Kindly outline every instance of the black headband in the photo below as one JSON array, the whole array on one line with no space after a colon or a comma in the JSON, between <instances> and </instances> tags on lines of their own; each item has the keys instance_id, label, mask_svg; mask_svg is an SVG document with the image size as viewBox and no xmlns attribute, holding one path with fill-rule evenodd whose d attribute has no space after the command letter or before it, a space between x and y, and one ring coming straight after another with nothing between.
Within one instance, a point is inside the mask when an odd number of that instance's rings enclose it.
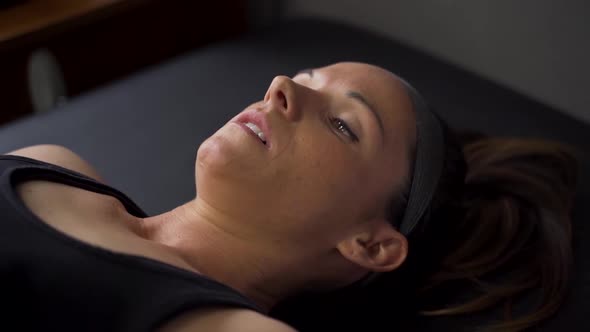
<instances>
[{"instance_id":1,"label":"black headband","mask_svg":"<svg viewBox=\"0 0 590 332\"><path fill-rule=\"evenodd\" d=\"M412 101L416 119L416 124L417 136L413 175L412 176L407 205L403 217L397 225L401 233L408 236L423 218L429 207L441 176L444 164L444 147L445 145L443 131L441 123L437 116L432 112L426 102L416 90L407 82L399 77L401 82L403 82Z\"/></svg>"},{"instance_id":2,"label":"black headband","mask_svg":"<svg viewBox=\"0 0 590 332\"><path fill-rule=\"evenodd\" d=\"M445 140L442 125L439 119L430 109L420 94L409 83L398 77L400 81L404 84L412 102L416 116L416 151L408 201L402 219L392 221L402 234L408 236L423 219L429 208L443 170L445 153ZM372 272L357 282L362 288L371 284L382 273Z\"/></svg>"},{"instance_id":3,"label":"black headband","mask_svg":"<svg viewBox=\"0 0 590 332\"><path fill-rule=\"evenodd\" d=\"M445 140L442 125L439 119L431 110L419 93L407 81L397 77L405 86L412 102L416 120L416 130L417 134L414 164L407 204L402 219L394 221L401 233L408 236L423 219L429 208L443 170L445 153ZM362 288L371 284L382 273L371 272L357 282Z\"/></svg>"}]
</instances>

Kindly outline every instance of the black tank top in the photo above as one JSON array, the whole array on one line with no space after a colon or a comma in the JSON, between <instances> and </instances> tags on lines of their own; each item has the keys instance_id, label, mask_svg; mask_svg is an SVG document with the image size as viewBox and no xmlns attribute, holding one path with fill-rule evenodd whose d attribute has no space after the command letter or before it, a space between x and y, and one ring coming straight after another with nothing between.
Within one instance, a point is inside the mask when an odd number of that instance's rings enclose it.
<instances>
[{"instance_id":1,"label":"black tank top","mask_svg":"<svg viewBox=\"0 0 590 332\"><path fill-rule=\"evenodd\" d=\"M150 331L172 318L187 311L208 306L228 306L261 311L249 299L229 287L201 275L152 259L134 255L117 253L83 242L58 231L35 216L24 204L15 190L17 184L29 180L48 180L115 197L120 200L130 214L145 218L145 213L124 194L81 174L53 165L27 158L14 156L0 156L0 331L10 327L15 330L82 331Z\"/></svg>"}]
</instances>

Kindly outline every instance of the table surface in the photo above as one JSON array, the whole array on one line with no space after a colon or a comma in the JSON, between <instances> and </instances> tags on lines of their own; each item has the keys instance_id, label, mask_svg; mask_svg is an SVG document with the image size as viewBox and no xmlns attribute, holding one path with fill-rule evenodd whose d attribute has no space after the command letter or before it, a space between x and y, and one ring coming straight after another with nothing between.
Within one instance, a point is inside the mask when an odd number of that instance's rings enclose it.
<instances>
[{"instance_id":1,"label":"table surface","mask_svg":"<svg viewBox=\"0 0 590 332\"><path fill-rule=\"evenodd\" d=\"M7 43L33 33L66 24L80 19L98 15L123 6L138 2L137 0L27 0L22 3L0 10L0 43Z\"/></svg>"}]
</instances>

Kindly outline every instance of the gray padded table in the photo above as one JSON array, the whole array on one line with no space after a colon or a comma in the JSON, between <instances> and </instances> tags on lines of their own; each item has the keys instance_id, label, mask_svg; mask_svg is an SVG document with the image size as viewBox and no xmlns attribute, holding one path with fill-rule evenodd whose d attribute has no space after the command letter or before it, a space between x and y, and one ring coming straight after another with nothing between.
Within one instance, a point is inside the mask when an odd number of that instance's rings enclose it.
<instances>
[{"instance_id":1,"label":"gray padded table","mask_svg":"<svg viewBox=\"0 0 590 332\"><path fill-rule=\"evenodd\" d=\"M590 126L463 70L396 42L357 28L326 21L303 20L286 23L279 27L252 33L239 39L218 44L186 54L75 99L54 112L28 118L0 127L0 153L33 144L50 143L63 145L75 151L95 166L109 184L125 192L149 214L161 213L194 197L194 160L199 143L247 105L262 98L273 77L278 74L292 75L299 69L325 65L337 61L350 60L370 62L392 70L411 82L453 127L470 128L497 135L535 136L559 140L577 146L581 152L581 178L574 227L575 252L577 256L572 294L559 314L541 327L538 331L590 331L590 326L585 318L590 312L590 265L586 255L590 254L589 208L583 204L589 202ZM460 319L420 319L420 331L461 331L469 323ZM400 318L391 312L392 331ZM319 325L301 323L302 327Z\"/></svg>"}]
</instances>

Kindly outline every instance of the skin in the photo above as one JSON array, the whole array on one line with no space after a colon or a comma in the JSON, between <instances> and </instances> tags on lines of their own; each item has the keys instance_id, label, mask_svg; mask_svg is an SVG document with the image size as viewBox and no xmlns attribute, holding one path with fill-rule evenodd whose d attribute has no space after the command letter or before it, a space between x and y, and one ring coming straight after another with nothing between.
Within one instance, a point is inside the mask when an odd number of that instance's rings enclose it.
<instances>
[{"instance_id":1,"label":"skin","mask_svg":"<svg viewBox=\"0 0 590 332\"><path fill-rule=\"evenodd\" d=\"M412 146L415 135L414 119L409 98L404 88L394 75L378 67L357 63L341 63L291 77L279 76L273 80L263 99L245 109L264 113L271 129L270 148L267 148L241 128L230 121L202 144L198 150L196 162L196 182L198 197L170 215L159 216L143 221L150 237L180 250L191 266L242 290L267 309L283 297L306 288L335 288L354 282L370 271L389 271L403 263L407 250L407 240L386 221L386 209L393 193L401 186L409 171L408 149ZM346 96L350 90L360 92L376 111L384 128L382 137L376 118L357 100ZM330 118L342 118L358 138L357 143ZM236 275L227 266L234 266L240 273Z\"/></svg>"},{"instance_id":2,"label":"skin","mask_svg":"<svg viewBox=\"0 0 590 332\"><path fill-rule=\"evenodd\" d=\"M340 63L299 73L292 78L280 75L274 78L262 100L247 107L243 112L257 112L263 115L271 130L266 146L235 122L239 114L199 146L195 167L198 197L167 213L143 219L132 216L119 206L108 213L110 220L119 219L113 228L127 239L120 240L120 251L149 252L151 256L182 268L206 275L230 286L252 299L264 310L268 310L280 300L302 290L327 290L353 283L369 273L390 271L402 264L407 254L407 239L387 221L389 201L408 178L410 149L415 143L415 121L410 99L400 81L389 72L378 67L360 63ZM89 174L96 173L66 151L69 157L53 158L37 149L35 153L21 150L14 153L56 163ZM198 325L191 313L174 322L175 330ZM24 200L35 211L34 188L21 189ZM359 93L375 112L358 99ZM286 327L275 326L268 329L278 331ZM112 247L116 244L100 243Z\"/></svg>"}]
</instances>

